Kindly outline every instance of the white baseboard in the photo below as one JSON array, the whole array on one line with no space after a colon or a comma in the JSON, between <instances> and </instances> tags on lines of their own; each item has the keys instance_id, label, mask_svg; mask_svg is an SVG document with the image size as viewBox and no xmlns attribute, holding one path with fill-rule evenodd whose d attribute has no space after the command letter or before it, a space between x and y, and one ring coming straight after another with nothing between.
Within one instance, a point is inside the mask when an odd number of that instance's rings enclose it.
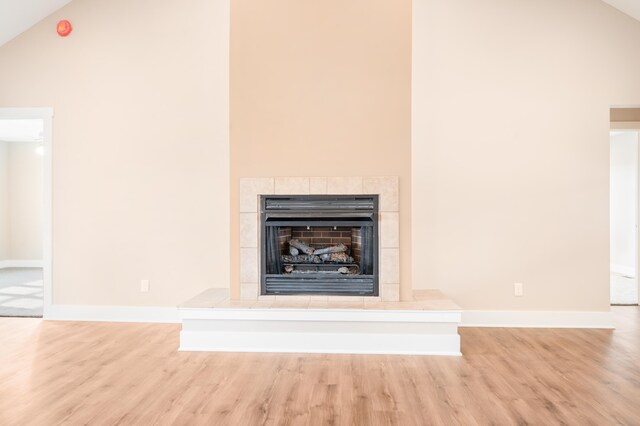
<instances>
[{"instance_id":1,"label":"white baseboard","mask_svg":"<svg viewBox=\"0 0 640 426\"><path fill-rule=\"evenodd\" d=\"M9 268L43 268L43 260L4 260L0 262L0 269Z\"/></svg>"},{"instance_id":2,"label":"white baseboard","mask_svg":"<svg viewBox=\"0 0 640 426\"><path fill-rule=\"evenodd\" d=\"M180 323L180 317L177 307L147 307L125 306L78 305L59 305L55 304L50 306L46 307L45 312L44 319L49 320L78 321L121 322L164 323Z\"/></svg>"},{"instance_id":3,"label":"white baseboard","mask_svg":"<svg viewBox=\"0 0 640 426\"><path fill-rule=\"evenodd\" d=\"M608 311L463 311L461 327L491 327L514 328L579 328L614 329L612 313Z\"/></svg>"},{"instance_id":4,"label":"white baseboard","mask_svg":"<svg viewBox=\"0 0 640 426\"><path fill-rule=\"evenodd\" d=\"M579 328L614 329L612 312L593 311L462 311L462 318L461 327L492 327L515 328ZM181 323L180 313L178 309L173 307L144 307L122 306L80 305L54 305L46 307L44 318L48 320L122 322ZM242 321L250 318L235 318Z\"/></svg>"}]
</instances>

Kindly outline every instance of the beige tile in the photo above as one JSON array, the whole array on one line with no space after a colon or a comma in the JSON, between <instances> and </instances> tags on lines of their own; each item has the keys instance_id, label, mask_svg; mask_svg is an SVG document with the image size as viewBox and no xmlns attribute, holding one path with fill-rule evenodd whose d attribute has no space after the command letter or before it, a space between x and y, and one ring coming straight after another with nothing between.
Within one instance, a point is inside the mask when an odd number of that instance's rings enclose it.
<instances>
[{"instance_id":1,"label":"beige tile","mask_svg":"<svg viewBox=\"0 0 640 426\"><path fill-rule=\"evenodd\" d=\"M424 305L424 309L433 310L461 310L460 306L444 295L440 290L434 289L417 289L412 291L413 300Z\"/></svg>"},{"instance_id":2,"label":"beige tile","mask_svg":"<svg viewBox=\"0 0 640 426\"><path fill-rule=\"evenodd\" d=\"M364 301L327 301L326 303L327 309L364 309ZM318 302L321 303L323 302Z\"/></svg>"},{"instance_id":3,"label":"beige tile","mask_svg":"<svg viewBox=\"0 0 640 426\"><path fill-rule=\"evenodd\" d=\"M416 302L421 304L425 310L461 310L460 306L451 300L447 299L442 299L440 300L436 300Z\"/></svg>"},{"instance_id":4,"label":"beige tile","mask_svg":"<svg viewBox=\"0 0 640 426\"><path fill-rule=\"evenodd\" d=\"M276 300L272 302L271 309L307 309L309 305L310 301L294 301L290 300L286 301L280 300Z\"/></svg>"},{"instance_id":5,"label":"beige tile","mask_svg":"<svg viewBox=\"0 0 640 426\"><path fill-rule=\"evenodd\" d=\"M240 248L240 281L244 283L258 283L258 248Z\"/></svg>"},{"instance_id":6,"label":"beige tile","mask_svg":"<svg viewBox=\"0 0 640 426\"><path fill-rule=\"evenodd\" d=\"M258 248L258 213L240 213L240 247L245 248Z\"/></svg>"},{"instance_id":7,"label":"beige tile","mask_svg":"<svg viewBox=\"0 0 640 426\"><path fill-rule=\"evenodd\" d=\"M327 177L309 177L309 188L310 194L322 195L327 194Z\"/></svg>"},{"instance_id":8,"label":"beige tile","mask_svg":"<svg viewBox=\"0 0 640 426\"><path fill-rule=\"evenodd\" d=\"M410 310L417 311L424 310L424 306L418 302L408 302L394 301L385 302L385 310Z\"/></svg>"},{"instance_id":9,"label":"beige tile","mask_svg":"<svg viewBox=\"0 0 640 426\"><path fill-rule=\"evenodd\" d=\"M364 301L364 297L362 296L337 296L329 295L331 296L327 296L327 301L330 302L350 302L359 303Z\"/></svg>"},{"instance_id":10,"label":"beige tile","mask_svg":"<svg viewBox=\"0 0 640 426\"><path fill-rule=\"evenodd\" d=\"M366 301L364 303L364 309L371 310L385 310L386 303L384 302L378 301L374 301L370 302Z\"/></svg>"},{"instance_id":11,"label":"beige tile","mask_svg":"<svg viewBox=\"0 0 640 426\"><path fill-rule=\"evenodd\" d=\"M399 248L399 213L395 212L381 212L379 215L380 237L380 248Z\"/></svg>"},{"instance_id":12,"label":"beige tile","mask_svg":"<svg viewBox=\"0 0 640 426\"><path fill-rule=\"evenodd\" d=\"M316 301L311 300L308 305L308 309L327 309L328 307L328 303L325 299L325 301L314 300Z\"/></svg>"},{"instance_id":13,"label":"beige tile","mask_svg":"<svg viewBox=\"0 0 640 426\"><path fill-rule=\"evenodd\" d=\"M290 301L293 302L309 302L310 300L310 296L308 295L276 295L275 301L284 302Z\"/></svg>"},{"instance_id":14,"label":"beige tile","mask_svg":"<svg viewBox=\"0 0 640 426\"><path fill-rule=\"evenodd\" d=\"M362 194L363 188L362 181L363 183L363 177L327 177L327 190L328 194Z\"/></svg>"},{"instance_id":15,"label":"beige tile","mask_svg":"<svg viewBox=\"0 0 640 426\"><path fill-rule=\"evenodd\" d=\"M364 309L364 302L348 301L311 301L309 304L309 309Z\"/></svg>"},{"instance_id":16,"label":"beige tile","mask_svg":"<svg viewBox=\"0 0 640 426\"><path fill-rule=\"evenodd\" d=\"M258 298L259 301L272 301L276 300L276 296L274 295L259 295Z\"/></svg>"},{"instance_id":17,"label":"beige tile","mask_svg":"<svg viewBox=\"0 0 640 426\"><path fill-rule=\"evenodd\" d=\"M256 302L255 300L248 299L246 300L228 300L215 305L214 309L248 309L252 307Z\"/></svg>"},{"instance_id":18,"label":"beige tile","mask_svg":"<svg viewBox=\"0 0 640 426\"><path fill-rule=\"evenodd\" d=\"M382 284L381 287L381 297L383 302L399 302L400 298L400 284Z\"/></svg>"},{"instance_id":19,"label":"beige tile","mask_svg":"<svg viewBox=\"0 0 640 426\"><path fill-rule=\"evenodd\" d=\"M326 302L328 297L329 296L323 295L310 295L309 298L310 301L322 301Z\"/></svg>"},{"instance_id":20,"label":"beige tile","mask_svg":"<svg viewBox=\"0 0 640 426\"><path fill-rule=\"evenodd\" d=\"M270 309L273 303L273 301L263 300L259 300L253 304L250 308L253 309Z\"/></svg>"},{"instance_id":21,"label":"beige tile","mask_svg":"<svg viewBox=\"0 0 640 426\"><path fill-rule=\"evenodd\" d=\"M215 304L230 299L230 292L228 288L210 288L199 294L194 297L186 302L180 305L180 307L187 308L212 308Z\"/></svg>"},{"instance_id":22,"label":"beige tile","mask_svg":"<svg viewBox=\"0 0 640 426\"><path fill-rule=\"evenodd\" d=\"M286 195L305 195L309 194L310 186L310 181L308 177L275 177L275 194Z\"/></svg>"},{"instance_id":23,"label":"beige tile","mask_svg":"<svg viewBox=\"0 0 640 426\"><path fill-rule=\"evenodd\" d=\"M274 194L274 178L240 178L240 212L258 212L258 195L263 194Z\"/></svg>"},{"instance_id":24,"label":"beige tile","mask_svg":"<svg viewBox=\"0 0 640 426\"><path fill-rule=\"evenodd\" d=\"M399 211L399 178L396 176L388 176L384 177L363 177L363 193L368 194L379 194L380 196L379 208L381 212L395 212Z\"/></svg>"},{"instance_id":25,"label":"beige tile","mask_svg":"<svg viewBox=\"0 0 640 426\"><path fill-rule=\"evenodd\" d=\"M256 283L242 283L240 286L240 299L243 301L257 301L259 292L259 285Z\"/></svg>"},{"instance_id":26,"label":"beige tile","mask_svg":"<svg viewBox=\"0 0 640 426\"><path fill-rule=\"evenodd\" d=\"M400 265L399 267L400 256L398 248L382 248L380 251L380 283L385 284L389 283L396 284L400 282Z\"/></svg>"}]
</instances>

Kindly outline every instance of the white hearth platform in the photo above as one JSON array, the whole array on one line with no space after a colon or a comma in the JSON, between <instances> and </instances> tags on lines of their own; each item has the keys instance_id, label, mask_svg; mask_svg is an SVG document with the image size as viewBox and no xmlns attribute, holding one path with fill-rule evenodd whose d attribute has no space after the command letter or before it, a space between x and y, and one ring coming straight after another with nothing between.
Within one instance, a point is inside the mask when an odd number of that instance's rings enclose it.
<instances>
[{"instance_id":1,"label":"white hearth platform","mask_svg":"<svg viewBox=\"0 0 640 426\"><path fill-rule=\"evenodd\" d=\"M325 296L277 296L272 300L242 301L231 300L227 289L209 289L179 307L182 323L182 330L180 334L180 351L327 353L440 355L461 356L458 329L461 319L461 308L437 290L415 290L411 301L387 302L355 296L352 300L334 300Z\"/></svg>"}]
</instances>

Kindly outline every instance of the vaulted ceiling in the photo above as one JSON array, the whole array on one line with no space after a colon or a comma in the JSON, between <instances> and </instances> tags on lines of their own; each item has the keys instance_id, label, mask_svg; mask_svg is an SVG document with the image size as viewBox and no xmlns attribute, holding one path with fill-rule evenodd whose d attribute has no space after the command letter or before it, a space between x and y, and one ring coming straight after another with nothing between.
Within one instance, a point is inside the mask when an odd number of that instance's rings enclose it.
<instances>
[{"instance_id":1,"label":"vaulted ceiling","mask_svg":"<svg viewBox=\"0 0 640 426\"><path fill-rule=\"evenodd\" d=\"M29 28L47 16L70 2L72 0L0 0L0 46L4 44ZM602 0L636 19L640 20L640 0Z\"/></svg>"},{"instance_id":2,"label":"vaulted ceiling","mask_svg":"<svg viewBox=\"0 0 640 426\"><path fill-rule=\"evenodd\" d=\"M72 0L0 0L0 46L22 33L44 18L65 5Z\"/></svg>"},{"instance_id":3,"label":"vaulted ceiling","mask_svg":"<svg viewBox=\"0 0 640 426\"><path fill-rule=\"evenodd\" d=\"M640 21L640 0L602 0L605 2Z\"/></svg>"}]
</instances>

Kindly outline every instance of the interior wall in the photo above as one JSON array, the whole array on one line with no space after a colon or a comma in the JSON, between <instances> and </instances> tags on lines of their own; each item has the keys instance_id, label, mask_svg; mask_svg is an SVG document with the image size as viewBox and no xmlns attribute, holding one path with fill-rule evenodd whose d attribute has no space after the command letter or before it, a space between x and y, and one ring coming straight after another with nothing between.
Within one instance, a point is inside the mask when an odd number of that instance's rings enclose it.
<instances>
[{"instance_id":1,"label":"interior wall","mask_svg":"<svg viewBox=\"0 0 640 426\"><path fill-rule=\"evenodd\" d=\"M230 85L231 125L231 215L232 291L237 298L239 290L239 178L254 176L400 176L401 240L401 293L407 295L411 287L411 270L409 254L411 237L410 107L411 85L411 0L348 0L309 1L289 0L234 0L231 5Z\"/></svg>"},{"instance_id":2,"label":"interior wall","mask_svg":"<svg viewBox=\"0 0 640 426\"><path fill-rule=\"evenodd\" d=\"M414 219L413 273L416 286L440 288L467 310L609 310L609 109L611 105L640 105L640 57L636 49L640 42L640 23L597 0L545 0L533 2L415 0L413 10L413 215ZM524 283L524 297L514 297L515 282Z\"/></svg>"},{"instance_id":3,"label":"interior wall","mask_svg":"<svg viewBox=\"0 0 640 426\"><path fill-rule=\"evenodd\" d=\"M535 2L414 0L412 16L410 1L233 1L229 28L228 4L223 1L75 0L0 49L0 107L52 106L55 112L53 142L53 300L57 303L172 306L206 287L228 285L231 264L233 291L238 293L238 181L241 176L399 175L401 188L402 289L439 287L467 309L607 310L609 261L609 105L640 105L639 22L596 0L543 0ZM55 35L55 22L70 18L75 30L66 40ZM524 282L525 297L513 298L513 282ZM139 279L151 279L151 293L139 293ZM231 154L228 141L229 102L231 110ZM231 241L232 262L226 245L220 241Z\"/></svg>"},{"instance_id":4,"label":"interior wall","mask_svg":"<svg viewBox=\"0 0 640 426\"><path fill-rule=\"evenodd\" d=\"M42 237L43 213L43 157L35 151L42 144L34 142L14 142L9 144L8 172L9 176L8 195L9 250L8 259L13 260L43 260L43 241Z\"/></svg>"},{"instance_id":5,"label":"interior wall","mask_svg":"<svg viewBox=\"0 0 640 426\"><path fill-rule=\"evenodd\" d=\"M0 261L7 260L9 259L9 220L8 185L9 171L8 162L9 154L8 143L4 141L0 141Z\"/></svg>"},{"instance_id":6,"label":"interior wall","mask_svg":"<svg viewBox=\"0 0 640 426\"><path fill-rule=\"evenodd\" d=\"M174 306L209 287L229 285L229 255L225 242L229 240L228 95L228 1L218 0L157 0L76 0L0 48L0 107L48 106L53 108L53 303L66 304ZM54 31L59 19L69 19L75 28L68 38L60 38ZM141 279L150 279L150 293L140 292Z\"/></svg>"}]
</instances>

